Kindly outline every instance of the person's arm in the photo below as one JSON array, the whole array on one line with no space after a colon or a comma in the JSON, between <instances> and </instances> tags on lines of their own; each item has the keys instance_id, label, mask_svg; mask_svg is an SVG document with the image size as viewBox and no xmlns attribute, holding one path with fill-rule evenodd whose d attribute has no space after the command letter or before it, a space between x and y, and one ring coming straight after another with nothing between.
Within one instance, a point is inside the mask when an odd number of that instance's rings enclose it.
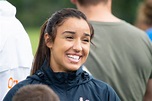
<instances>
[{"instance_id":1,"label":"person's arm","mask_svg":"<svg viewBox=\"0 0 152 101\"><path fill-rule=\"evenodd\" d=\"M149 82L148 80L146 91L144 96L144 100L142 101L152 101L152 77L150 80L149 78Z\"/></svg>"}]
</instances>

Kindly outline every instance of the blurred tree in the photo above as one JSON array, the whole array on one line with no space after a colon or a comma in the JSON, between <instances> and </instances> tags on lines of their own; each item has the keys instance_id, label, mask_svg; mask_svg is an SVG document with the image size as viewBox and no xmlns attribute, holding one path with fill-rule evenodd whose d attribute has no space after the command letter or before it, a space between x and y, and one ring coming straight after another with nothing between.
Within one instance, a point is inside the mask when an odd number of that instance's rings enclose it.
<instances>
[{"instance_id":1,"label":"blurred tree","mask_svg":"<svg viewBox=\"0 0 152 101\"><path fill-rule=\"evenodd\" d=\"M17 15L16 15L18 19L22 22L25 27L34 27L41 26L44 21L55 11L65 7L73 7L73 6L69 1L53 0L42 0L44 1L38 0L15 0L11 1L13 0L7 0L11 3L15 6L16 6L17 11Z\"/></svg>"},{"instance_id":2,"label":"blurred tree","mask_svg":"<svg viewBox=\"0 0 152 101\"><path fill-rule=\"evenodd\" d=\"M37 27L42 25L42 24L53 12L62 8L71 7L76 7L72 4L71 4L70 0L42 0L44 1L38 0L7 0L11 3L15 6L16 6L17 10L17 15L16 15L18 19L22 22L25 27ZM134 23L135 18L136 14L136 9L141 0L113 0L113 7L112 9L114 14L118 17L130 23Z\"/></svg>"},{"instance_id":3,"label":"blurred tree","mask_svg":"<svg viewBox=\"0 0 152 101\"><path fill-rule=\"evenodd\" d=\"M113 6L112 11L113 9L113 14L114 14L118 17L132 24L133 24L136 16L136 13L139 3L144 0L113 0Z\"/></svg>"}]
</instances>

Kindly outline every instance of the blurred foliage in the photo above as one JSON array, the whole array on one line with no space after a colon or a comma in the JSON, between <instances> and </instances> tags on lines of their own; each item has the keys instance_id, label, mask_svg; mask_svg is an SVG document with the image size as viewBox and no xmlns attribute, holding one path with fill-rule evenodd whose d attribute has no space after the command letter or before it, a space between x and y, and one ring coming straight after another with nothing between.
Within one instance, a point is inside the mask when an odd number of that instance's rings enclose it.
<instances>
[{"instance_id":1,"label":"blurred foliage","mask_svg":"<svg viewBox=\"0 0 152 101\"><path fill-rule=\"evenodd\" d=\"M53 12L62 8L73 7L75 8L75 4L74 6L70 1L71 0L42 0L44 1L38 0L7 0L11 3L15 6L16 6L17 12L17 17L22 23L25 27L38 27L42 25L43 23ZM113 0L112 12L118 17L128 22L133 24L135 19L136 14L136 10L138 5L142 0Z\"/></svg>"},{"instance_id":2,"label":"blurred foliage","mask_svg":"<svg viewBox=\"0 0 152 101\"><path fill-rule=\"evenodd\" d=\"M136 20L137 11L139 4L144 0L113 0L113 7L112 5L113 14L122 19L132 24L134 24L135 18Z\"/></svg>"},{"instance_id":3,"label":"blurred foliage","mask_svg":"<svg viewBox=\"0 0 152 101\"><path fill-rule=\"evenodd\" d=\"M35 55L38 45L40 33L40 28L27 28L26 30L29 36L31 43L32 47L33 55Z\"/></svg>"}]
</instances>

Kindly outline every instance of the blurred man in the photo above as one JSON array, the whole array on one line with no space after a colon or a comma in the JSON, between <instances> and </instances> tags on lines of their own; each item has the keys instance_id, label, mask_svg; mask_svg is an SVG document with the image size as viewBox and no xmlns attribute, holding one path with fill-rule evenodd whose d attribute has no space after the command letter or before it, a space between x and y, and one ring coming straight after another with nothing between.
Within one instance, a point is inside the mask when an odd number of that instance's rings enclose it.
<instances>
[{"instance_id":1,"label":"blurred man","mask_svg":"<svg viewBox=\"0 0 152 101\"><path fill-rule=\"evenodd\" d=\"M10 88L12 88L15 84L24 79L29 75L32 62L33 58L31 44L29 38L25 30L20 22L15 16L16 12L16 8L8 2L4 0L1 0L0 3L0 101L2 101L2 100L4 96Z\"/></svg>"},{"instance_id":2,"label":"blurred man","mask_svg":"<svg viewBox=\"0 0 152 101\"><path fill-rule=\"evenodd\" d=\"M143 0L145 1L141 2L138 8L137 16L136 20L135 25L136 26L141 29L145 31L152 42L152 0Z\"/></svg>"},{"instance_id":3,"label":"blurred man","mask_svg":"<svg viewBox=\"0 0 152 101\"><path fill-rule=\"evenodd\" d=\"M38 84L30 84L32 85L28 85L24 86L17 91L13 97L13 100L11 101L60 101L58 95L50 88L46 85Z\"/></svg>"},{"instance_id":4,"label":"blurred man","mask_svg":"<svg viewBox=\"0 0 152 101\"><path fill-rule=\"evenodd\" d=\"M91 48L89 56L85 65L89 71L90 71L93 76L104 81L108 83L114 88L121 99L123 101L143 101L143 97L145 101L152 101L152 46L149 39L148 38L144 32L140 30L126 22L116 17L112 14L111 9L112 0L71 0L72 3L75 4L78 9L84 13L85 13L88 18L92 24L95 30L95 35L93 41L93 42L96 46L91 46Z\"/></svg>"}]
</instances>

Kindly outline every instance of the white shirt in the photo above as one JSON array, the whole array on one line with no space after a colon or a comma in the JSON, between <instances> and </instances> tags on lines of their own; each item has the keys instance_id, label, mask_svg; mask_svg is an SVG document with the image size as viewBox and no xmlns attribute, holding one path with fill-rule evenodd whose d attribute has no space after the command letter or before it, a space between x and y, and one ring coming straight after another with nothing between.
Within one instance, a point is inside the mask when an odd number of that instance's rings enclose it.
<instances>
[{"instance_id":1,"label":"white shirt","mask_svg":"<svg viewBox=\"0 0 152 101\"><path fill-rule=\"evenodd\" d=\"M16 8L11 4L7 1L0 1L0 101L2 101L2 99L9 89L15 85L18 82L26 78L29 74L31 68L33 57L31 45L29 37L21 23L15 16L16 14Z\"/></svg>"}]
</instances>

